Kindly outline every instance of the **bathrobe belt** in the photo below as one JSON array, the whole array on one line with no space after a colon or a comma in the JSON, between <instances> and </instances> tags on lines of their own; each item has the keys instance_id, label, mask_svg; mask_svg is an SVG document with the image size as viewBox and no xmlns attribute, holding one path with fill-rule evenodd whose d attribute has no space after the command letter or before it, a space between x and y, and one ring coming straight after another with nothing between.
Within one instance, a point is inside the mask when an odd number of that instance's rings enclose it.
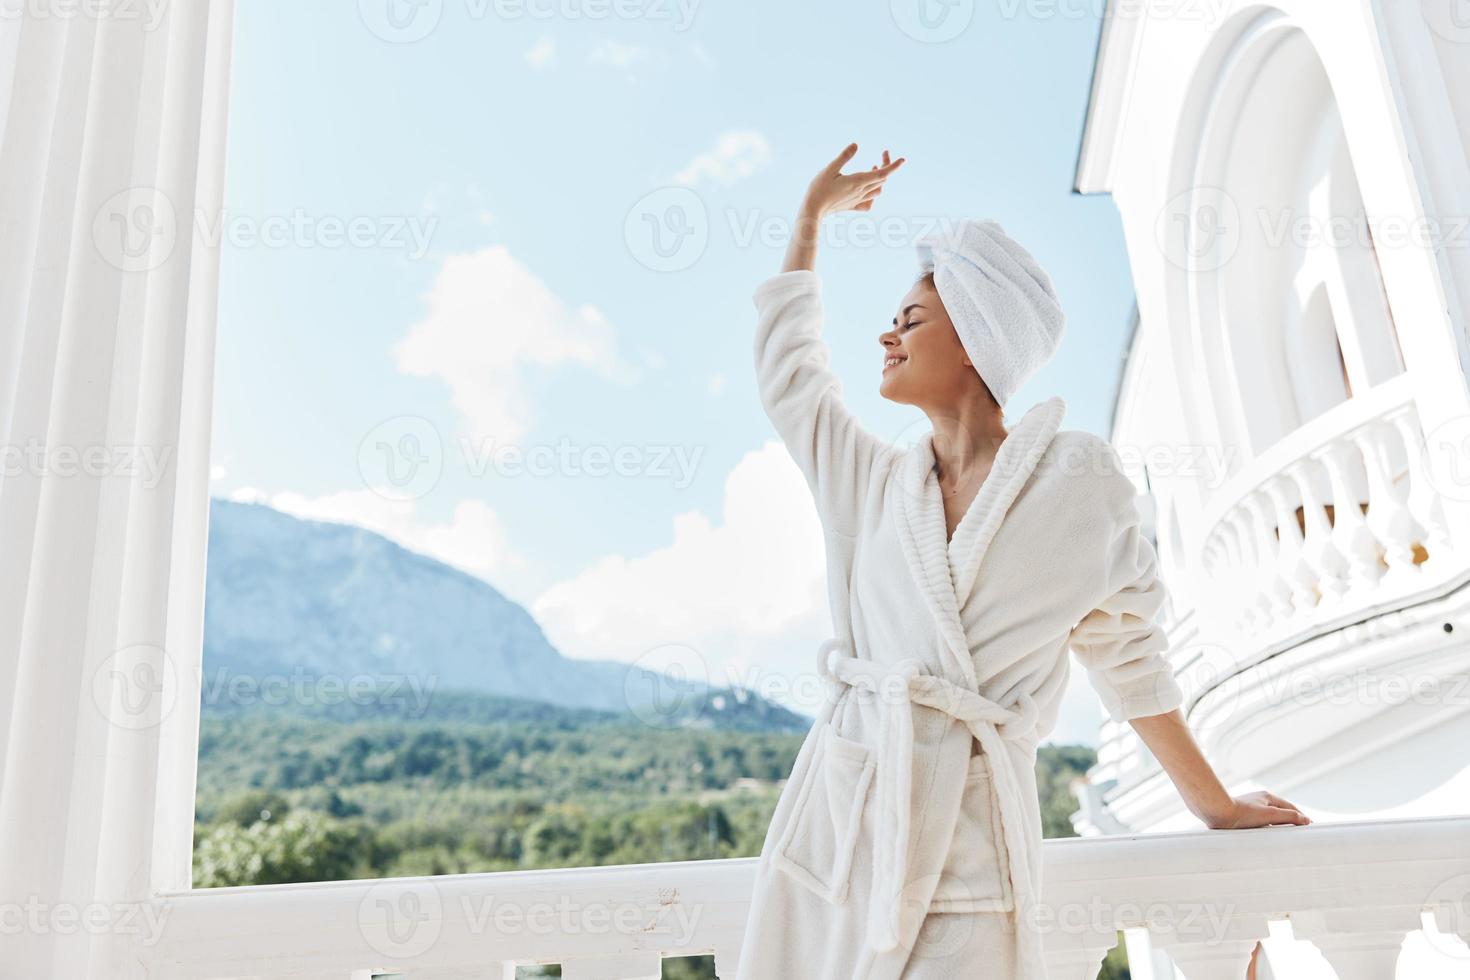
<instances>
[{"instance_id":1,"label":"bathrobe belt","mask_svg":"<svg viewBox=\"0 0 1470 980\"><path fill-rule=\"evenodd\" d=\"M928 671L922 662L910 657L890 666L859 658L846 647L824 644L819 660L819 673L835 681L875 692L880 709L880 740L877 765L878 814L874 837L874 867L872 901L869 912L869 942L879 953L912 943L923 915L907 914L902 928L895 922L896 914L903 914L911 832L914 722L913 706L917 704L940 710L966 725L990 760L1002 817L1002 830L1018 913L1024 896L1029 896L1029 879L1023 857L1028 851L1017 811L1018 790L1009 759L1004 754L1003 741L1025 738L1035 730L1038 709L1034 699L1023 693L1011 709Z\"/></svg>"}]
</instances>

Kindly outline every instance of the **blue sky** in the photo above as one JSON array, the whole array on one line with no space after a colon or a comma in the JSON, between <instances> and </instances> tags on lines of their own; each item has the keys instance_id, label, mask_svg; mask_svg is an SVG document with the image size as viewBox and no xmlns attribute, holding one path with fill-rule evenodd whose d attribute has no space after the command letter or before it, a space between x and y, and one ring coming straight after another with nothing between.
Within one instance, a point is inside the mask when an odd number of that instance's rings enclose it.
<instances>
[{"instance_id":1,"label":"blue sky","mask_svg":"<svg viewBox=\"0 0 1470 980\"><path fill-rule=\"evenodd\" d=\"M251 0L238 6L214 441L215 494L263 500L304 515L365 524L477 574L529 608L568 655L687 660L783 699L780 681L807 669L827 625L814 514L756 398L751 351L754 286L780 268L783 232L811 175L852 140L866 168L887 148L909 159L868 217L834 221L819 260L833 361L852 409L877 433L912 438L922 415L878 398L878 336L914 276L912 239L943 217L993 216L1034 252L1053 277L1070 320L1061 354L1013 398L1009 418L1054 392L1068 401L1064 426L1105 433L1133 289L1113 202L1069 192L1098 29L1095 5L1040 2L954 3L943 20L916 20L911 0L889 4L524 0L364 0L343 5ZM1056 737L1092 740L1099 709L1073 692ZM537 468L493 452L508 446L554 464ZM679 248L661 256L650 235L655 227Z\"/></svg>"}]
</instances>

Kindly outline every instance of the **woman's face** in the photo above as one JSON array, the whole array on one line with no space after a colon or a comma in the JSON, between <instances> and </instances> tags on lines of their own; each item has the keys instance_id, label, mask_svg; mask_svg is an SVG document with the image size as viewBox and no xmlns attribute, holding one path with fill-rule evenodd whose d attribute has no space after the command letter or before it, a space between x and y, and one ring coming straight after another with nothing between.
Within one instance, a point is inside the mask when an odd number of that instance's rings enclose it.
<instances>
[{"instance_id":1,"label":"woman's face","mask_svg":"<svg viewBox=\"0 0 1470 980\"><path fill-rule=\"evenodd\" d=\"M883 354L879 394L892 401L936 410L954 404L979 379L930 278L926 277L915 283L900 302L891 328L879 336Z\"/></svg>"}]
</instances>

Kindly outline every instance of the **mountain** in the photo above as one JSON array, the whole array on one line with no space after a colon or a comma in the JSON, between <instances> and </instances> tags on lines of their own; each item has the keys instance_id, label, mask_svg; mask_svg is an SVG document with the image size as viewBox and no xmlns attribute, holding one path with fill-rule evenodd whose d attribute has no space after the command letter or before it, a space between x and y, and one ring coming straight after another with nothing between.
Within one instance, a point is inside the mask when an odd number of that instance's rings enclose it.
<instances>
[{"instance_id":1,"label":"mountain","mask_svg":"<svg viewBox=\"0 0 1470 980\"><path fill-rule=\"evenodd\" d=\"M264 505L211 500L204 647L206 711L248 698L267 698L293 686L307 698L349 700L355 684L374 692L371 698L421 702L435 692L461 690L573 708L628 713L655 727L696 727L772 731L806 731L811 721L741 688L716 689L612 661L568 659L551 644L529 612L481 580L359 527L299 519Z\"/></svg>"}]
</instances>

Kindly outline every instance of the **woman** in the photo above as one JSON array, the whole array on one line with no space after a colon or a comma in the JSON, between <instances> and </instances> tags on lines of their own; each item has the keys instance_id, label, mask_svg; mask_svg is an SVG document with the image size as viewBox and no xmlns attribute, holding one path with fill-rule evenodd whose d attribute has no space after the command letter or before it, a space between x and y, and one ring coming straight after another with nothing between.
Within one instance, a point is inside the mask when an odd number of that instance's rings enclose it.
<instances>
[{"instance_id":1,"label":"woman","mask_svg":"<svg viewBox=\"0 0 1470 980\"><path fill-rule=\"evenodd\" d=\"M823 527L835 637L820 650L818 667L833 692L799 752L763 845L737 976L741 980L1041 980L1044 976L1039 909L1041 825L1034 772L1037 745L1054 725L1073 651L1113 719L1129 721L1174 782L1190 810L1212 829L1310 823L1295 806L1264 791L1231 798L1202 756L1178 710L1183 696L1163 655L1167 638L1153 620L1165 595L1135 504L1135 490L1108 441L1083 431L1058 430L1065 404L1056 396L1037 404L1007 431L1001 410L1012 391L1055 352L1065 322L1049 279L1030 255L991 221L965 221L918 242L922 276L900 301L891 328L882 333L881 395L924 411L934 429L909 450L887 443L863 428L846 409L828 365L814 247L820 221L834 211L869 211L902 158L853 175L840 172L858 149L853 143L810 182L782 271L757 287L756 367L763 406L809 482Z\"/></svg>"}]
</instances>

